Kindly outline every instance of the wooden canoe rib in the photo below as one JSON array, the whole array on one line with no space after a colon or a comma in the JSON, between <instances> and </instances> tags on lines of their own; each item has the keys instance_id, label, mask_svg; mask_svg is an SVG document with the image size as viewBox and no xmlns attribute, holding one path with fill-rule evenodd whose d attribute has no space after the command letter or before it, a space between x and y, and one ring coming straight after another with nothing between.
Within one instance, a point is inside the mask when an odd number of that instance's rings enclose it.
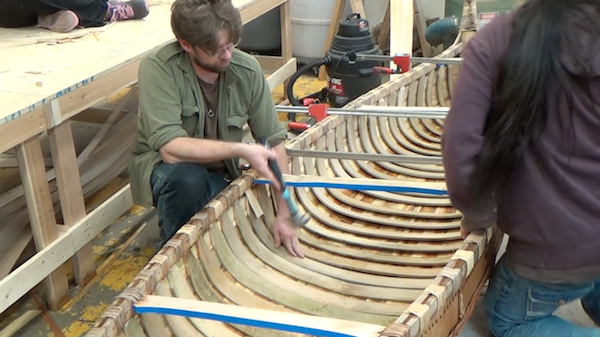
<instances>
[{"instance_id":1,"label":"wooden canoe rib","mask_svg":"<svg viewBox=\"0 0 600 337\"><path fill-rule=\"evenodd\" d=\"M190 220L151 260L102 316L87 336L125 337L158 336L253 336L257 337L296 336L306 333L324 336L376 336L380 337L449 336L458 331L486 279L495 257L500 235L493 230L472 233L464 241L459 234L461 214L452 208L447 196L401 193L382 190L352 190L340 188L294 187L294 196L301 210L313 218L298 234L306 255L304 259L290 257L283 247L275 249L271 233L276 208L267 185L254 183L256 177L251 170L236 180ZM443 119L375 117L332 115L287 143L289 149L439 157ZM291 156L292 175L315 177L315 181L334 180L354 181L379 180L394 185L403 184L443 185L444 173L441 164L385 162L304 156ZM451 101L451 84L458 72L458 65L423 64L358 98L348 108L379 106L448 106ZM439 57L455 57L463 50L463 43L459 41ZM252 309L264 310L257 314Z\"/></svg>"}]
</instances>

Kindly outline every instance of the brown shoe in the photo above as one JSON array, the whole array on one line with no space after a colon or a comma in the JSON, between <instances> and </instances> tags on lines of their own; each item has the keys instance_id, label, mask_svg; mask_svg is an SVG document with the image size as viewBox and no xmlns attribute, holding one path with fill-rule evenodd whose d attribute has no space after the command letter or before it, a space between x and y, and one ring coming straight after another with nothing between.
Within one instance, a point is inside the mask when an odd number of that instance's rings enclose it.
<instances>
[{"instance_id":1,"label":"brown shoe","mask_svg":"<svg viewBox=\"0 0 600 337\"><path fill-rule=\"evenodd\" d=\"M79 25L79 19L77 15L72 11L68 10L62 10L50 15L42 15L38 16L38 23L40 27L48 29L57 32L65 33L71 31Z\"/></svg>"}]
</instances>

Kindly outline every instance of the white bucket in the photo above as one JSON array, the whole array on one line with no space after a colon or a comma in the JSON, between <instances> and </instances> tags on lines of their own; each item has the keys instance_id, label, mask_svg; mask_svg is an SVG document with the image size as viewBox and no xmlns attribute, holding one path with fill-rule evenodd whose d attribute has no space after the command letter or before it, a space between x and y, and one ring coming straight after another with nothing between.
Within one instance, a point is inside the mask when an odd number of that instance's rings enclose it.
<instances>
[{"instance_id":1,"label":"white bucket","mask_svg":"<svg viewBox=\"0 0 600 337\"><path fill-rule=\"evenodd\" d=\"M307 62L316 59L324 57L325 45L336 0L290 0L291 23L292 37L292 52L293 56ZM363 4L366 18L369 22L371 28L382 22L389 2L391 0L363 0ZM351 7L347 1L345 9L342 19L351 14Z\"/></svg>"},{"instance_id":2,"label":"white bucket","mask_svg":"<svg viewBox=\"0 0 600 337\"><path fill-rule=\"evenodd\" d=\"M290 0L292 47L292 53L294 57L308 61L324 57L325 45L336 0ZM351 9L347 2L344 14L344 18L351 13Z\"/></svg>"}]
</instances>

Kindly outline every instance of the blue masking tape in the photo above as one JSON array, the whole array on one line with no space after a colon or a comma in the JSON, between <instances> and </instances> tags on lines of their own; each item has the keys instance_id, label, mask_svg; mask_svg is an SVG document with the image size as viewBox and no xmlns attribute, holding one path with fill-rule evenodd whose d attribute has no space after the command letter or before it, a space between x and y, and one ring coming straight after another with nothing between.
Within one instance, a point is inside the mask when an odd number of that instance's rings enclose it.
<instances>
[{"instance_id":1,"label":"blue masking tape","mask_svg":"<svg viewBox=\"0 0 600 337\"><path fill-rule=\"evenodd\" d=\"M344 333L325 331L319 328L315 328L296 326L279 323L267 322L250 319L246 318L232 317L214 313L202 313L194 311L182 309L151 307L139 307L134 304L134 309L138 314L151 313L169 315L175 315L196 318L214 320L234 324L238 324L251 326L299 333L317 336L328 337L357 337L357 336Z\"/></svg>"},{"instance_id":2,"label":"blue masking tape","mask_svg":"<svg viewBox=\"0 0 600 337\"><path fill-rule=\"evenodd\" d=\"M360 191L368 191L366 190L375 191L395 192L410 193L416 193L438 195L443 196L448 195L446 189L437 189L414 187L390 186L379 186L355 184L328 182L286 182L286 186L298 187L321 188L333 188ZM254 184L271 184L270 180L264 179L255 179Z\"/></svg>"}]
</instances>

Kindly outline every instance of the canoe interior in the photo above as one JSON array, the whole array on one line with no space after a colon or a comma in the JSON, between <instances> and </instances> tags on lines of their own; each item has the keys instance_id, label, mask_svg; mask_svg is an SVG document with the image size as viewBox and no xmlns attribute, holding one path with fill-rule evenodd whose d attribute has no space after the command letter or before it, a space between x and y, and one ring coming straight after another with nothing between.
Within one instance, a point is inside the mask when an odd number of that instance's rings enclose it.
<instances>
[{"instance_id":1,"label":"canoe interior","mask_svg":"<svg viewBox=\"0 0 600 337\"><path fill-rule=\"evenodd\" d=\"M447 197L389 192L315 188L295 188L294 196L302 212L310 213L312 220L298 235L307 258L291 258L284 249L274 247L271 229L275 215L275 206L268 186L251 184L255 177L252 170L235 181L189 221L153 258L128 287L142 293L191 299L364 322L388 327L380 336L448 336L468 312L469 306L486 277L495 254L499 235L491 230L472 234L464 241L459 232L461 214L453 209ZM288 143L287 148L351 152L440 156L440 139L443 129L443 120L411 118L337 116L329 117ZM293 336L297 334L185 317L149 314L139 315L133 313L131 300L120 296L87 335L140 337L171 336ZM360 97L347 107L354 108L364 105L412 106L450 106L452 86L460 65L422 64ZM292 174L324 177L361 178L444 183L444 174L442 165L381 163L340 159L291 157ZM441 57L459 56L463 45L459 43L444 52Z\"/></svg>"}]
</instances>

